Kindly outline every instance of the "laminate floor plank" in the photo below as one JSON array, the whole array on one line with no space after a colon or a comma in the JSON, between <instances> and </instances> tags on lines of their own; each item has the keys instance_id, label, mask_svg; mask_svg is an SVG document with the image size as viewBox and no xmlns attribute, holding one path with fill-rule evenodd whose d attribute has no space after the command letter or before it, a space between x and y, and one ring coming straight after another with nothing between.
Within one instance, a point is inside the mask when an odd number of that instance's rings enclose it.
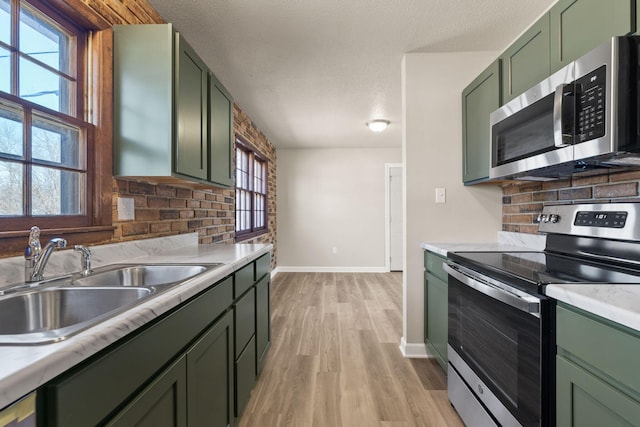
<instances>
[{"instance_id":1,"label":"laminate floor plank","mask_svg":"<svg viewBox=\"0 0 640 427\"><path fill-rule=\"evenodd\" d=\"M402 331L402 273L278 273L271 282L272 343L262 372L237 427L436 427L463 426L460 420L447 400L446 377L435 359L405 359L398 348Z\"/></svg>"}]
</instances>

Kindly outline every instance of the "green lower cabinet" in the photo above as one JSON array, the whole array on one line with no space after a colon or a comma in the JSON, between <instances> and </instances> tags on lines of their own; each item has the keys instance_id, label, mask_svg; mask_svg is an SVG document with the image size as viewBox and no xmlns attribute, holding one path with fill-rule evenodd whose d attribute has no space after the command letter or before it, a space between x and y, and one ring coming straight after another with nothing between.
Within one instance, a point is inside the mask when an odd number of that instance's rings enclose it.
<instances>
[{"instance_id":1,"label":"green lower cabinet","mask_svg":"<svg viewBox=\"0 0 640 427\"><path fill-rule=\"evenodd\" d=\"M448 291L447 274L441 265L446 262L446 258L431 252L425 250L425 300L424 304L425 310L424 318L425 344L429 353L434 356L444 371L446 372L448 361L447 352L448 330Z\"/></svg>"},{"instance_id":2,"label":"green lower cabinet","mask_svg":"<svg viewBox=\"0 0 640 427\"><path fill-rule=\"evenodd\" d=\"M558 427L567 427L636 426L640 425L640 375L637 365L640 352L640 332L634 330L559 302L556 311L557 324L556 389L556 418Z\"/></svg>"},{"instance_id":3,"label":"green lower cabinet","mask_svg":"<svg viewBox=\"0 0 640 427\"><path fill-rule=\"evenodd\" d=\"M219 320L169 368L160 375L106 425L116 427L141 426L158 427L178 427L182 426L199 427L227 427L233 424L233 316L229 311L224 317Z\"/></svg>"},{"instance_id":4,"label":"green lower cabinet","mask_svg":"<svg viewBox=\"0 0 640 427\"><path fill-rule=\"evenodd\" d=\"M559 0L550 10L550 33L551 73L556 71L589 51L614 36L627 34L635 31L636 25L634 12L636 5L634 0Z\"/></svg>"},{"instance_id":5,"label":"green lower cabinet","mask_svg":"<svg viewBox=\"0 0 640 427\"><path fill-rule=\"evenodd\" d=\"M640 421L640 402L636 401L583 368L562 357L556 357L557 379L557 427L610 427L637 426Z\"/></svg>"},{"instance_id":6,"label":"green lower cabinet","mask_svg":"<svg viewBox=\"0 0 640 427\"><path fill-rule=\"evenodd\" d=\"M264 365L271 339L270 332L270 320L271 316L270 309L270 276L266 275L256 285L256 370L256 374L259 375Z\"/></svg>"},{"instance_id":7,"label":"green lower cabinet","mask_svg":"<svg viewBox=\"0 0 640 427\"><path fill-rule=\"evenodd\" d=\"M105 425L109 427L128 427L132 426L143 427L187 427L187 409L186 404L187 400L186 379L186 356L182 357L159 376L110 421Z\"/></svg>"},{"instance_id":8,"label":"green lower cabinet","mask_svg":"<svg viewBox=\"0 0 640 427\"><path fill-rule=\"evenodd\" d=\"M225 427L233 425L234 416L233 412L234 382L233 337L233 314L229 312L206 332L201 339L187 351L187 382L188 408L188 419L190 427Z\"/></svg>"},{"instance_id":9,"label":"green lower cabinet","mask_svg":"<svg viewBox=\"0 0 640 427\"><path fill-rule=\"evenodd\" d=\"M463 183L468 184L485 180L489 177L490 161L490 129L489 118L491 113L501 106L501 80L500 59L494 62L462 91L462 131Z\"/></svg>"}]
</instances>

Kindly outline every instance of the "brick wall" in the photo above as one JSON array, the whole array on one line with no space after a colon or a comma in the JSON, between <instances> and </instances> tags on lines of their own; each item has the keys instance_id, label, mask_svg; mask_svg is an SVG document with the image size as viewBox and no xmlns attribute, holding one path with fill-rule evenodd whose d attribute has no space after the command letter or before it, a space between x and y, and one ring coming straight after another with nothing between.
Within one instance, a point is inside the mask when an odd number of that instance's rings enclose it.
<instances>
[{"instance_id":1,"label":"brick wall","mask_svg":"<svg viewBox=\"0 0 640 427\"><path fill-rule=\"evenodd\" d=\"M267 219L268 233L243 242L260 243L270 243L274 245L272 256L272 267L275 267L277 259L276 242L277 235L276 220L276 182L277 158L275 148L255 125L247 115L240 109L238 105L234 104L234 129L235 133L243 137L246 141L250 143L264 156L268 159L267 184L268 197L267 206Z\"/></svg>"},{"instance_id":2,"label":"brick wall","mask_svg":"<svg viewBox=\"0 0 640 427\"><path fill-rule=\"evenodd\" d=\"M588 177L582 177L559 181L510 183L503 185L502 214L502 231L518 232L534 234L538 232L538 227L535 220L545 205L552 204L583 203L640 201L639 187L640 171L624 172Z\"/></svg>"}]
</instances>

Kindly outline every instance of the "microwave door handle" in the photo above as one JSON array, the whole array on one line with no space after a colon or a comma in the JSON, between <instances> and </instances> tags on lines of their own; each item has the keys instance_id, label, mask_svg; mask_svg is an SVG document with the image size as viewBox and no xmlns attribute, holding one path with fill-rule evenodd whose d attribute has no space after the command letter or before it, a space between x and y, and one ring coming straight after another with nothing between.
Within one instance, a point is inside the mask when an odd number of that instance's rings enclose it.
<instances>
[{"instance_id":1,"label":"microwave door handle","mask_svg":"<svg viewBox=\"0 0 640 427\"><path fill-rule=\"evenodd\" d=\"M495 286L482 282L459 271L447 263L443 263L443 267L446 272L461 283L494 299L502 302L521 311L534 315L538 315L540 311L540 300L532 296L530 301L526 299Z\"/></svg>"},{"instance_id":2,"label":"microwave door handle","mask_svg":"<svg viewBox=\"0 0 640 427\"><path fill-rule=\"evenodd\" d=\"M557 86L554 94L553 113L554 143L555 147L559 148L569 146L571 143L572 137L572 133L565 133L565 123L567 118L565 113L567 105L565 105L565 97L569 97L566 94L566 88L569 84L562 84Z\"/></svg>"}]
</instances>

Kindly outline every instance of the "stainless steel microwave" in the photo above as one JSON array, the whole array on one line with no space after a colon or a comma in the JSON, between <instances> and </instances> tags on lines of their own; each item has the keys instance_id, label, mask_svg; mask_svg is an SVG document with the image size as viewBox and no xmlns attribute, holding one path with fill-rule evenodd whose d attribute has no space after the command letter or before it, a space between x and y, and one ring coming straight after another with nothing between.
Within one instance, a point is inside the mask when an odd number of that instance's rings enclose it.
<instances>
[{"instance_id":1,"label":"stainless steel microwave","mask_svg":"<svg viewBox=\"0 0 640 427\"><path fill-rule=\"evenodd\" d=\"M559 70L548 78L503 106L490 115L491 161L490 178L505 178L535 180L566 178L577 174L581 175L599 173L615 168L640 167L639 108L640 63L639 59L640 37L632 36L615 37Z\"/></svg>"}]
</instances>

